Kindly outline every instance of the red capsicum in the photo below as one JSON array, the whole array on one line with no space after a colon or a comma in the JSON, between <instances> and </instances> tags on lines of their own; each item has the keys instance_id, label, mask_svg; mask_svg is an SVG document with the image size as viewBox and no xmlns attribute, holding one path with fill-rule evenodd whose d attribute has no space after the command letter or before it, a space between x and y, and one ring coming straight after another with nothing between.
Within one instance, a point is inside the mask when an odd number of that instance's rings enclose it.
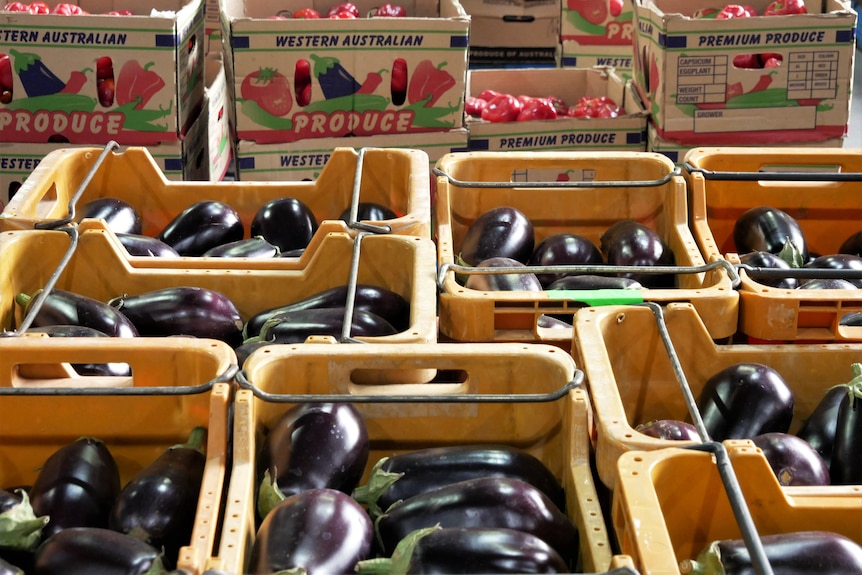
<instances>
[{"instance_id":1,"label":"red capsicum","mask_svg":"<svg viewBox=\"0 0 862 575\"><path fill-rule=\"evenodd\" d=\"M715 19L719 20L723 19L742 18L756 16L757 14L755 10L750 6L746 6L735 4L728 4L721 9L716 16Z\"/></svg>"},{"instance_id":2,"label":"red capsicum","mask_svg":"<svg viewBox=\"0 0 862 575\"><path fill-rule=\"evenodd\" d=\"M393 105L402 105L407 97L408 85L408 73L406 59L398 57L393 62L390 79L390 91Z\"/></svg>"},{"instance_id":3,"label":"red capsicum","mask_svg":"<svg viewBox=\"0 0 862 575\"><path fill-rule=\"evenodd\" d=\"M778 15L807 14L807 9L803 0L774 0L767 8L764 14L767 16Z\"/></svg>"},{"instance_id":4,"label":"red capsicum","mask_svg":"<svg viewBox=\"0 0 862 575\"><path fill-rule=\"evenodd\" d=\"M123 66L117 79L116 102L121 106L139 100L134 109L143 109L148 102L165 84L164 80L155 72L148 70L155 63L151 62L142 67L137 60L129 60Z\"/></svg>"},{"instance_id":5,"label":"red capsicum","mask_svg":"<svg viewBox=\"0 0 862 575\"><path fill-rule=\"evenodd\" d=\"M425 107L433 107L440 97L456 85L456 81L450 73L442 68L447 64L444 62L435 67L431 60L426 59L420 62L414 70L408 89L407 98L411 105L426 100Z\"/></svg>"},{"instance_id":6,"label":"red capsicum","mask_svg":"<svg viewBox=\"0 0 862 575\"><path fill-rule=\"evenodd\" d=\"M7 104L11 102L13 97L14 80L13 76L12 63L10 57L6 54L0 54L0 104Z\"/></svg>"},{"instance_id":7,"label":"red capsicum","mask_svg":"<svg viewBox=\"0 0 862 575\"><path fill-rule=\"evenodd\" d=\"M301 58L296 61L294 71L294 89L297 105L302 106L306 106L310 103L312 94L311 68L308 59Z\"/></svg>"}]
</instances>

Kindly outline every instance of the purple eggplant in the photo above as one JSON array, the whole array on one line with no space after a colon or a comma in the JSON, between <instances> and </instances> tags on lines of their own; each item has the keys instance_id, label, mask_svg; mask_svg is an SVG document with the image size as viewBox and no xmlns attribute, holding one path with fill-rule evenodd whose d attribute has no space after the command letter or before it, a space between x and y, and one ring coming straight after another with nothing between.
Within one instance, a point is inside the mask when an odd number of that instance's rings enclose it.
<instances>
[{"instance_id":1,"label":"purple eggplant","mask_svg":"<svg viewBox=\"0 0 862 575\"><path fill-rule=\"evenodd\" d=\"M372 547L374 529L371 521L364 509L347 494L333 489L308 489L292 496L279 503L263 520L258 530L250 552L249 573L254 574L269 574L292 569L302 569L306 575L332 575L353 573L357 562L368 558Z\"/></svg>"},{"instance_id":2,"label":"purple eggplant","mask_svg":"<svg viewBox=\"0 0 862 575\"><path fill-rule=\"evenodd\" d=\"M832 450L836 432L839 407L843 398L847 392L847 386L843 384L829 388L825 393L796 435L810 444L824 460L827 465L831 465Z\"/></svg>"},{"instance_id":3,"label":"purple eggplant","mask_svg":"<svg viewBox=\"0 0 862 575\"><path fill-rule=\"evenodd\" d=\"M740 255L740 263L756 268L783 269L792 269L790 264L777 255L770 252L759 250ZM754 278L758 283L775 288L782 289L795 289L798 285L798 279L791 277L784 278Z\"/></svg>"},{"instance_id":4,"label":"purple eggplant","mask_svg":"<svg viewBox=\"0 0 862 575\"><path fill-rule=\"evenodd\" d=\"M32 327L39 327L57 325L65 325L82 326L94 329L112 337L136 337L138 332L133 323L125 316L109 305L93 298L64 290L52 289L34 318L32 323ZM31 296L21 293L16 296L16 302L23 307L27 313L32 302L37 296L39 292Z\"/></svg>"},{"instance_id":5,"label":"purple eggplant","mask_svg":"<svg viewBox=\"0 0 862 575\"><path fill-rule=\"evenodd\" d=\"M602 255L598 248L586 237L570 233L558 233L547 237L535 248L527 264L532 266L585 265L593 265L603 263ZM579 272L564 272L562 273L537 273L536 275L543 287L547 289L550 284L561 278L575 274Z\"/></svg>"},{"instance_id":6,"label":"purple eggplant","mask_svg":"<svg viewBox=\"0 0 862 575\"><path fill-rule=\"evenodd\" d=\"M628 219L620 220L609 226L600 239L600 248L608 264L620 266L675 266L675 256L672 250L656 231L641 223ZM666 288L675 286L675 278L672 274L628 273L622 273L617 276L633 279L648 288Z\"/></svg>"},{"instance_id":7,"label":"purple eggplant","mask_svg":"<svg viewBox=\"0 0 862 575\"><path fill-rule=\"evenodd\" d=\"M230 206L222 202L209 200L198 202L188 207L179 214L158 234L157 239L171 246L182 256L200 256L210 248L242 239L244 235L244 226L237 212Z\"/></svg>"},{"instance_id":8,"label":"purple eggplant","mask_svg":"<svg viewBox=\"0 0 862 575\"><path fill-rule=\"evenodd\" d=\"M608 289L641 289L644 287L638 282L630 278L585 274L583 275L570 275L555 281L546 287L547 290L585 290Z\"/></svg>"},{"instance_id":9,"label":"purple eggplant","mask_svg":"<svg viewBox=\"0 0 862 575\"><path fill-rule=\"evenodd\" d=\"M141 216L132 205L121 199L109 197L104 197L92 200L83 205L77 212L75 219L78 223L85 219L100 219L104 220L108 228L115 233L134 234L141 234L143 225Z\"/></svg>"},{"instance_id":10,"label":"purple eggplant","mask_svg":"<svg viewBox=\"0 0 862 575\"><path fill-rule=\"evenodd\" d=\"M393 504L431 490L465 480L486 477L501 477L518 479L532 485L544 493L560 511L565 511L565 493L560 483L544 463L527 451L504 445L459 445L453 446L420 449L382 458L373 466L367 483L357 488L352 495L359 502L367 505L372 516L379 516Z\"/></svg>"},{"instance_id":11,"label":"purple eggplant","mask_svg":"<svg viewBox=\"0 0 862 575\"><path fill-rule=\"evenodd\" d=\"M822 290L826 289L830 290L834 289L849 290L854 290L858 289L854 284L847 280L836 278L813 278L800 283L797 289L806 290Z\"/></svg>"},{"instance_id":12,"label":"purple eggplant","mask_svg":"<svg viewBox=\"0 0 862 575\"><path fill-rule=\"evenodd\" d=\"M445 528L434 526L415 531L399 542L391 558L378 558L361 561L356 570L359 575L456 574L467 575L481 573L508 574L549 573L570 573L569 569L562 557L542 539L529 533L505 528Z\"/></svg>"},{"instance_id":13,"label":"purple eggplant","mask_svg":"<svg viewBox=\"0 0 862 575\"><path fill-rule=\"evenodd\" d=\"M727 439L749 439L766 432L787 432L791 423L794 407L794 394L780 374L767 365L751 362L735 364L722 369L707 380L702 389L697 403L708 435L713 441L723 441Z\"/></svg>"},{"instance_id":14,"label":"purple eggplant","mask_svg":"<svg viewBox=\"0 0 862 575\"><path fill-rule=\"evenodd\" d=\"M244 363L253 352L262 347L274 344L272 342L264 341L248 341L233 349L237 360L237 365L241 368L243 367Z\"/></svg>"},{"instance_id":15,"label":"purple eggplant","mask_svg":"<svg viewBox=\"0 0 862 575\"><path fill-rule=\"evenodd\" d=\"M114 376L127 377L132 374L131 368L128 363L117 362L113 363L100 363L70 364L77 374L84 376ZM50 337L109 337L105 333L89 327L77 325L48 325L29 329L30 332L45 333Z\"/></svg>"},{"instance_id":16,"label":"purple eggplant","mask_svg":"<svg viewBox=\"0 0 862 575\"><path fill-rule=\"evenodd\" d=\"M350 494L358 485L367 463L370 448L367 430L362 415L349 403L307 403L297 405L286 411L268 432L258 454L257 465L258 477L261 482L258 502L259 516L264 518L277 501L308 489L327 488Z\"/></svg>"},{"instance_id":17,"label":"purple eggplant","mask_svg":"<svg viewBox=\"0 0 862 575\"><path fill-rule=\"evenodd\" d=\"M278 255L279 258L300 258L305 252L307 248L298 248L280 252Z\"/></svg>"},{"instance_id":18,"label":"purple eggplant","mask_svg":"<svg viewBox=\"0 0 862 575\"><path fill-rule=\"evenodd\" d=\"M122 488L110 512L108 526L112 530L131 535L164 552L163 560L168 567L176 566L180 548L190 543L192 535L206 460L203 450L206 428L198 427L193 430L187 443L173 446L164 451L159 457L141 470Z\"/></svg>"},{"instance_id":19,"label":"purple eggplant","mask_svg":"<svg viewBox=\"0 0 862 575\"><path fill-rule=\"evenodd\" d=\"M843 315L840 319L839 325L843 326L854 327L862 327L862 312L854 312Z\"/></svg>"},{"instance_id":20,"label":"purple eggplant","mask_svg":"<svg viewBox=\"0 0 862 575\"><path fill-rule=\"evenodd\" d=\"M838 253L843 254L849 254L858 256L862 256L862 230L861 230L854 233L846 239L844 241L838 249Z\"/></svg>"},{"instance_id":21,"label":"purple eggplant","mask_svg":"<svg viewBox=\"0 0 862 575\"><path fill-rule=\"evenodd\" d=\"M310 336L324 336L341 337L344 323L345 307L336 308L304 309L279 313L268 319L263 325L258 336L246 339L244 343L263 341L274 343L302 343ZM387 321L375 313L359 309L354 309L352 317L350 337L378 337L397 334L396 329Z\"/></svg>"},{"instance_id":22,"label":"purple eggplant","mask_svg":"<svg viewBox=\"0 0 862 575\"><path fill-rule=\"evenodd\" d=\"M752 438L753 443L761 450L770 467L782 486L825 486L830 484L829 468L826 463L813 447L804 440L794 435L784 433L772 432L759 435Z\"/></svg>"},{"instance_id":23,"label":"purple eggplant","mask_svg":"<svg viewBox=\"0 0 862 575\"><path fill-rule=\"evenodd\" d=\"M470 274L465 283L465 288L483 291L530 291L537 292L542 291L542 286L535 274L526 270L526 266L522 263L514 259L505 257L492 257L478 263L474 268L501 267L525 267L524 273Z\"/></svg>"},{"instance_id":24,"label":"purple eggplant","mask_svg":"<svg viewBox=\"0 0 862 575\"><path fill-rule=\"evenodd\" d=\"M0 575L25 575L25 571L19 567L6 560L0 555Z\"/></svg>"},{"instance_id":25,"label":"purple eggplant","mask_svg":"<svg viewBox=\"0 0 862 575\"><path fill-rule=\"evenodd\" d=\"M44 540L65 529L73 527L107 527L109 512L120 490L120 479L117 465L112 455L104 443L96 439L84 437L65 445L53 453L42 466L30 490L29 495L34 513L38 516L48 516L49 520L41 534Z\"/></svg>"},{"instance_id":26,"label":"purple eggplant","mask_svg":"<svg viewBox=\"0 0 862 575\"><path fill-rule=\"evenodd\" d=\"M164 242L156 238L140 234L118 233L116 237L130 255L138 257L152 257L175 258L180 257L178 252L172 247Z\"/></svg>"},{"instance_id":27,"label":"purple eggplant","mask_svg":"<svg viewBox=\"0 0 862 575\"><path fill-rule=\"evenodd\" d=\"M755 251L763 251L778 254L787 247L789 241L799 253L802 262L808 261L809 257L808 246L803 232L799 224L792 216L777 208L766 206L758 206L747 210L735 221L733 231L733 238L736 251L741 254L745 254Z\"/></svg>"},{"instance_id":28,"label":"purple eggplant","mask_svg":"<svg viewBox=\"0 0 862 575\"><path fill-rule=\"evenodd\" d=\"M103 528L76 527L63 530L45 541L36 551L33 575L164 575L168 573L162 564L159 552L150 545L131 536Z\"/></svg>"},{"instance_id":29,"label":"purple eggplant","mask_svg":"<svg viewBox=\"0 0 862 575\"><path fill-rule=\"evenodd\" d=\"M381 204L373 202L358 202L356 221L369 221L382 222L395 219L399 216L390 208ZM349 206L340 214L338 219L349 223L350 212L351 208Z\"/></svg>"},{"instance_id":30,"label":"purple eggplant","mask_svg":"<svg viewBox=\"0 0 862 575\"><path fill-rule=\"evenodd\" d=\"M800 531L760 536L766 557L775 575L847 575L853 573L862 573L862 547L854 541L840 534L821 531ZM726 575L756 575L760 572L755 569L745 543L742 539L714 541L700 552L696 561L682 560L679 573L695 575L721 574Z\"/></svg>"},{"instance_id":31,"label":"purple eggplant","mask_svg":"<svg viewBox=\"0 0 862 575\"><path fill-rule=\"evenodd\" d=\"M213 247L202 254L202 257L223 257L254 258L261 259L278 257L279 252L279 248L271 243L262 236L255 236L255 237L243 239Z\"/></svg>"},{"instance_id":32,"label":"purple eggplant","mask_svg":"<svg viewBox=\"0 0 862 575\"><path fill-rule=\"evenodd\" d=\"M0 490L0 556L13 550L20 551L33 551L41 540L41 533L48 520L45 516L37 517L32 509L27 492L21 489L13 491Z\"/></svg>"},{"instance_id":33,"label":"purple eggplant","mask_svg":"<svg viewBox=\"0 0 862 575\"><path fill-rule=\"evenodd\" d=\"M219 292L205 288L184 286L179 286L150 291L135 295L125 295L110 300L108 304L127 317L134 325L141 336L158 336L181 335L222 340L235 347L242 343L242 329L243 323L239 311L229 297Z\"/></svg>"},{"instance_id":34,"label":"purple eggplant","mask_svg":"<svg viewBox=\"0 0 862 575\"><path fill-rule=\"evenodd\" d=\"M401 295L386 288L364 284L357 284L354 297L354 309L372 312L386 320L399 332L406 330L410 324L410 303ZM280 313L308 309L334 308L346 306L348 286L341 285L317 292L300 300L281 306L268 309L258 313L247 321L243 329L243 334L246 339L259 335L261 328L267 320Z\"/></svg>"},{"instance_id":35,"label":"purple eggplant","mask_svg":"<svg viewBox=\"0 0 862 575\"><path fill-rule=\"evenodd\" d=\"M857 255L843 254L835 254L819 256L808 262L803 266L804 268L825 269L852 270L857 271L862 270L862 257ZM858 288L862 287L862 279L845 279Z\"/></svg>"},{"instance_id":36,"label":"purple eggplant","mask_svg":"<svg viewBox=\"0 0 862 575\"><path fill-rule=\"evenodd\" d=\"M307 246L318 228L318 221L309 207L299 199L288 197L284 197L267 201L256 213L251 224L250 231L251 237L260 236L277 247L282 253Z\"/></svg>"},{"instance_id":37,"label":"purple eggplant","mask_svg":"<svg viewBox=\"0 0 862 575\"><path fill-rule=\"evenodd\" d=\"M636 431L650 437L654 437L659 439L673 441L700 441L701 439L696 427L692 424L683 421L663 419L661 420L654 420L637 426Z\"/></svg>"},{"instance_id":38,"label":"purple eggplant","mask_svg":"<svg viewBox=\"0 0 862 575\"><path fill-rule=\"evenodd\" d=\"M415 530L439 525L443 527L463 527L508 528L533 534L555 549L569 566L577 565L579 542L579 533L577 528L567 516L539 489L519 479L500 477L482 477L458 482L419 494L390 506L385 513L377 518L375 525L380 547L386 554L391 554L398 542Z\"/></svg>"},{"instance_id":39,"label":"purple eggplant","mask_svg":"<svg viewBox=\"0 0 862 575\"><path fill-rule=\"evenodd\" d=\"M485 260L496 257L512 258L525 265L532 255L535 244L534 227L530 220L518 209L511 207L496 207L482 213L470 224L461 243L459 259L468 265L474 266Z\"/></svg>"},{"instance_id":40,"label":"purple eggplant","mask_svg":"<svg viewBox=\"0 0 862 575\"><path fill-rule=\"evenodd\" d=\"M857 485L862 484L862 364L856 363L852 365L854 379L846 385L846 391L840 403L837 415L836 430L830 465L830 472L833 484L840 485Z\"/></svg>"}]
</instances>

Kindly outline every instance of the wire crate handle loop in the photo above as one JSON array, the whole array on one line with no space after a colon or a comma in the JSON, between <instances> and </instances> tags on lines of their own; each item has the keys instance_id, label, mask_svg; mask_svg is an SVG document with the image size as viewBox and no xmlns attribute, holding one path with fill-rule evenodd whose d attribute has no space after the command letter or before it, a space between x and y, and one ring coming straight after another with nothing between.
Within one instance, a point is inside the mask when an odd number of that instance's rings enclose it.
<instances>
[{"instance_id":1,"label":"wire crate handle loop","mask_svg":"<svg viewBox=\"0 0 862 575\"><path fill-rule=\"evenodd\" d=\"M556 189L563 188L611 188L634 187L657 187L668 183L676 176L681 175L681 170L678 166L660 178L652 180L608 181L565 181L507 182L479 182L458 180L439 167L435 166L431 171L437 176L446 178L450 184L463 188L552 188Z\"/></svg>"},{"instance_id":2,"label":"wire crate handle loop","mask_svg":"<svg viewBox=\"0 0 862 575\"><path fill-rule=\"evenodd\" d=\"M745 172L708 170L694 166L690 161L684 161L684 168L689 173L700 173L705 180L726 181L795 181L818 182L857 182L862 181L862 172L803 171L799 172L793 171L769 172Z\"/></svg>"}]
</instances>

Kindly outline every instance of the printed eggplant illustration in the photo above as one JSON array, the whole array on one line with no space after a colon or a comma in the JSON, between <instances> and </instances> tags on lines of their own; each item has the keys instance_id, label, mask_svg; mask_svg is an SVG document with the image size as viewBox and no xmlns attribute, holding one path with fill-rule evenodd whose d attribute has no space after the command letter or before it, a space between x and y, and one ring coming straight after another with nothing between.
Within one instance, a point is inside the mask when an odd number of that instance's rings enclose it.
<instances>
[{"instance_id":1,"label":"printed eggplant illustration","mask_svg":"<svg viewBox=\"0 0 862 575\"><path fill-rule=\"evenodd\" d=\"M360 89L361 85L341 64L337 58L329 57L324 57L311 54L310 57L314 64L313 69L313 74L317 79L325 98L330 99L351 95L356 93Z\"/></svg>"},{"instance_id":2,"label":"printed eggplant illustration","mask_svg":"<svg viewBox=\"0 0 862 575\"><path fill-rule=\"evenodd\" d=\"M65 83L52 72L42 61L39 55L31 53L23 53L10 48L9 53L13 59L13 69L18 76L25 91L29 97L50 95L60 93L65 87Z\"/></svg>"}]
</instances>

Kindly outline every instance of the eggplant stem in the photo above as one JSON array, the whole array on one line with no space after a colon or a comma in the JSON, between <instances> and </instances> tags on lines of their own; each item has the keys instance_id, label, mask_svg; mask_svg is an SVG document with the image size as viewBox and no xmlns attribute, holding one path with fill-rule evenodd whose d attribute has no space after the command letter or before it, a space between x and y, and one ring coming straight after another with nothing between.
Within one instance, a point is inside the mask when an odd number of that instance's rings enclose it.
<instances>
[{"instance_id":1,"label":"eggplant stem","mask_svg":"<svg viewBox=\"0 0 862 575\"><path fill-rule=\"evenodd\" d=\"M35 295L33 296L27 294L22 292L15 296L15 302L20 306L25 309L27 308Z\"/></svg>"},{"instance_id":2,"label":"eggplant stem","mask_svg":"<svg viewBox=\"0 0 862 575\"><path fill-rule=\"evenodd\" d=\"M383 557L376 558L359 561L354 569L360 575L394 575L392 559Z\"/></svg>"},{"instance_id":3,"label":"eggplant stem","mask_svg":"<svg viewBox=\"0 0 862 575\"><path fill-rule=\"evenodd\" d=\"M383 511L378 504L380 497L397 481L405 474L403 473L394 473L383 470L382 467L389 458L383 456L374 466L369 476L368 482L364 485L359 486L353 491L352 496L357 502L367 505L369 513L373 519L381 515Z\"/></svg>"},{"instance_id":4,"label":"eggplant stem","mask_svg":"<svg viewBox=\"0 0 862 575\"><path fill-rule=\"evenodd\" d=\"M853 363L851 366L853 377L847 385L848 386L849 400L850 409L856 410L857 408L856 403L862 399L862 364L858 363Z\"/></svg>"},{"instance_id":5,"label":"eggplant stem","mask_svg":"<svg viewBox=\"0 0 862 575\"><path fill-rule=\"evenodd\" d=\"M258 491L258 501L257 508L260 519L265 518L272 509L286 498L279 488L276 479L272 477L269 470L266 470Z\"/></svg>"},{"instance_id":6,"label":"eggplant stem","mask_svg":"<svg viewBox=\"0 0 862 575\"><path fill-rule=\"evenodd\" d=\"M207 428L203 426L196 426L192 431L186 443L174 445L171 449L178 449L180 448L191 449L204 454L204 447L207 434Z\"/></svg>"}]
</instances>

